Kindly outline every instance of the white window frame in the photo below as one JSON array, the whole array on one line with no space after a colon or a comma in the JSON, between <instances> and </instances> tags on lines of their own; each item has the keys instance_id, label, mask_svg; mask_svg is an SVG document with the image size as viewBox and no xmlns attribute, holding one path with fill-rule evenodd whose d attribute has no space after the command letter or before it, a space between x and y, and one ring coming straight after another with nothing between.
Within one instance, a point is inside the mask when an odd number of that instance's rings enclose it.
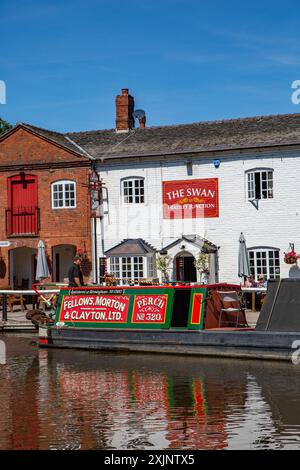
<instances>
[{"instance_id":1,"label":"white window frame","mask_svg":"<svg viewBox=\"0 0 300 470\"><path fill-rule=\"evenodd\" d=\"M122 204L124 205L145 204L145 177L133 176L131 177L127 177L122 179L121 182L121 196ZM125 194L125 185L129 183L133 184L132 185L132 194ZM142 181L143 183L143 194L141 194L140 187L136 187L136 182L140 182ZM131 195L133 199L130 203L126 198L128 199ZM127 191L129 192L130 188L128 186ZM138 200L140 200L143 196L143 201Z\"/></svg>"},{"instance_id":2,"label":"white window frame","mask_svg":"<svg viewBox=\"0 0 300 470\"><path fill-rule=\"evenodd\" d=\"M120 285L125 285L134 280L137 281L141 279L150 278L155 277L155 256L132 255L128 256L124 255L124 256L108 256L109 269L109 273L114 273L115 277L119 280ZM151 275L151 264L150 257L153 261L152 266L153 266L152 273ZM142 265L142 273L138 272L137 276L135 275L137 271L140 271ZM139 269L135 269L138 261L139 265Z\"/></svg>"},{"instance_id":3,"label":"white window frame","mask_svg":"<svg viewBox=\"0 0 300 470\"><path fill-rule=\"evenodd\" d=\"M52 209L56 210L59 209L72 209L76 208L77 204L76 191L76 182L72 180L59 180L52 183L51 184L51 191ZM61 206L55 206L54 203L54 192L55 194L54 187L58 185L62 185L63 187L63 192L62 190L63 198L63 205ZM73 184L74 186L74 205L66 205L66 185L68 184Z\"/></svg>"},{"instance_id":4,"label":"white window frame","mask_svg":"<svg viewBox=\"0 0 300 470\"><path fill-rule=\"evenodd\" d=\"M259 275L264 275L268 279L280 279L280 249L275 247L251 247L253 248L248 248L251 276L252 274L257 281ZM278 252L278 257L275 256L275 252ZM250 253L253 253L253 257L252 257ZM272 252L272 255L269 253Z\"/></svg>"},{"instance_id":5,"label":"white window frame","mask_svg":"<svg viewBox=\"0 0 300 470\"><path fill-rule=\"evenodd\" d=\"M267 200L274 199L274 168L254 168L246 171L245 174L246 199L249 201L258 200ZM257 194L255 182L255 174L260 174L260 187L259 189L260 197L257 197ZM264 173L266 173L266 178L263 179ZM269 174L269 173L271 173L271 179Z\"/></svg>"}]
</instances>

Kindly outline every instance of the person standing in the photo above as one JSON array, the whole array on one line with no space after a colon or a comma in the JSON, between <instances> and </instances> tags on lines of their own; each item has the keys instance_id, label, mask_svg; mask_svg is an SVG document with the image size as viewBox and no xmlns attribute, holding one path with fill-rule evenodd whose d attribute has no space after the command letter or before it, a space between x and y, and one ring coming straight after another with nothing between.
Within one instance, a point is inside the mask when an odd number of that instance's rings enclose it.
<instances>
[{"instance_id":1,"label":"person standing","mask_svg":"<svg viewBox=\"0 0 300 470\"><path fill-rule=\"evenodd\" d=\"M82 261L80 257L81 256L76 255L73 260L73 262L68 271L69 287L79 287L84 285L82 272L80 268L81 262Z\"/></svg>"}]
</instances>

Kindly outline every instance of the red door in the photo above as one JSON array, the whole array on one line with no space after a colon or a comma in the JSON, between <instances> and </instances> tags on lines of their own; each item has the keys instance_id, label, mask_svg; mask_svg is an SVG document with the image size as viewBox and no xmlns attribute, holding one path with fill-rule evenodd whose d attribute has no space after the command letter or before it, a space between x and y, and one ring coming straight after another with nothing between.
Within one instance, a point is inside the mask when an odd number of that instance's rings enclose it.
<instances>
[{"instance_id":1,"label":"red door","mask_svg":"<svg viewBox=\"0 0 300 470\"><path fill-rule=\"evenodd\" d=\"M35 176L22 174L9 178L8 183L8 220L7 226L9 235L16 234L37 234L38 228L38 210L37 187L37 177Z\"/></svg>"}]
</instances>

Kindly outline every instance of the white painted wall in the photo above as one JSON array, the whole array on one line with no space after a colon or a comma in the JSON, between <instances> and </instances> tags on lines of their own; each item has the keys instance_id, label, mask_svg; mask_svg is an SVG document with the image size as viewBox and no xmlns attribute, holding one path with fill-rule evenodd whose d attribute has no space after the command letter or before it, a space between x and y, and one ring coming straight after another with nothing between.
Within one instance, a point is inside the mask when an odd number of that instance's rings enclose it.
<instances>
[{"instance_id":1,"label":"white painted wall","mask_svg":"<svg viewBox=\"0 0 300 470\"><path fill-rule=\"evenodd\" d=\"M142 238L159 250L179 237L183 234L199 234L219 246L219 280L230 282L240 281L237 275L238 243L240 232L244 233L248 248L265 246L280 248L281 270L281 277L289 277L289 266L283 262L283 252L287 250L290 242L294 243L296 250L300 251L300 199L299 195L300 151L256 152L217 158L221 160L220 168L216 169L213 164L213 158L193 158L193 174L189 177L187 173L186 159L177 160L168 158L160 161L142 159L125 163L99 164L98 171L107 188L108 196L107 212L104 218L104 239L105 251L126 238ZM175 220L162 220L162 181L213 178L219 178L219 218ZM245 171L261 167L274 168L274 199L259 201L258 211L246 198ZM145 177L145 204L124 206L121 201L121 178L138 176Z\"/></svg>"}]
</instances>

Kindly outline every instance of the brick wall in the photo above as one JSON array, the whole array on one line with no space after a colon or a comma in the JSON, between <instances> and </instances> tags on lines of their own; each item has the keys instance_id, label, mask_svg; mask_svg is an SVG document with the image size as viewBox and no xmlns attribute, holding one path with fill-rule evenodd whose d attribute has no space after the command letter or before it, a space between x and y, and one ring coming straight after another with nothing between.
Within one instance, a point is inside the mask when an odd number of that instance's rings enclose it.
<instances>
[{"instance_id":1,"label":"brick wall","mask_svg":"<svg viewBox=\"0 0 300 470\"><path fill-rule=\"evenodd\" d=\"M9 284L9 250L20 247L28 247L36 249L39 240L43 240L45 244L47 253L52 265L52 247L63 244L72 245L78 248L85 246L89 258L91 261L91 224L89 216L89 203L88 190L86 185L88 181L89 162L86 158L75 155L70 152L32 134L26 130L18 129L4 140L0 142L0 240L9 240L11 244L9 248L1 248L2 266L0 273L0 288ZM25 174L36 175L38 179L38 206L40 210L40 231L37 237L15 237L7 238L5 219L5 210L8 206L7 181L9 177L18 174L17 168L9 171L3 171L3 168L10 164L24 166ZM65 179L75 181L76 185L76 208L70 209L52 209L51 190L51 184L56 181ZM39 164L43 162L49 168L42 169L34 169L34 163ZM57 162L61 164L65 163L65 168L54 168ZM87 165L84 167L76 167L77 162ZM89 275L89 269L85 273L87 282ZM30 169L26 169L26 165L31 165ZM4 261L6 268L2 269Z\"/></svg>"}]
</instances>

